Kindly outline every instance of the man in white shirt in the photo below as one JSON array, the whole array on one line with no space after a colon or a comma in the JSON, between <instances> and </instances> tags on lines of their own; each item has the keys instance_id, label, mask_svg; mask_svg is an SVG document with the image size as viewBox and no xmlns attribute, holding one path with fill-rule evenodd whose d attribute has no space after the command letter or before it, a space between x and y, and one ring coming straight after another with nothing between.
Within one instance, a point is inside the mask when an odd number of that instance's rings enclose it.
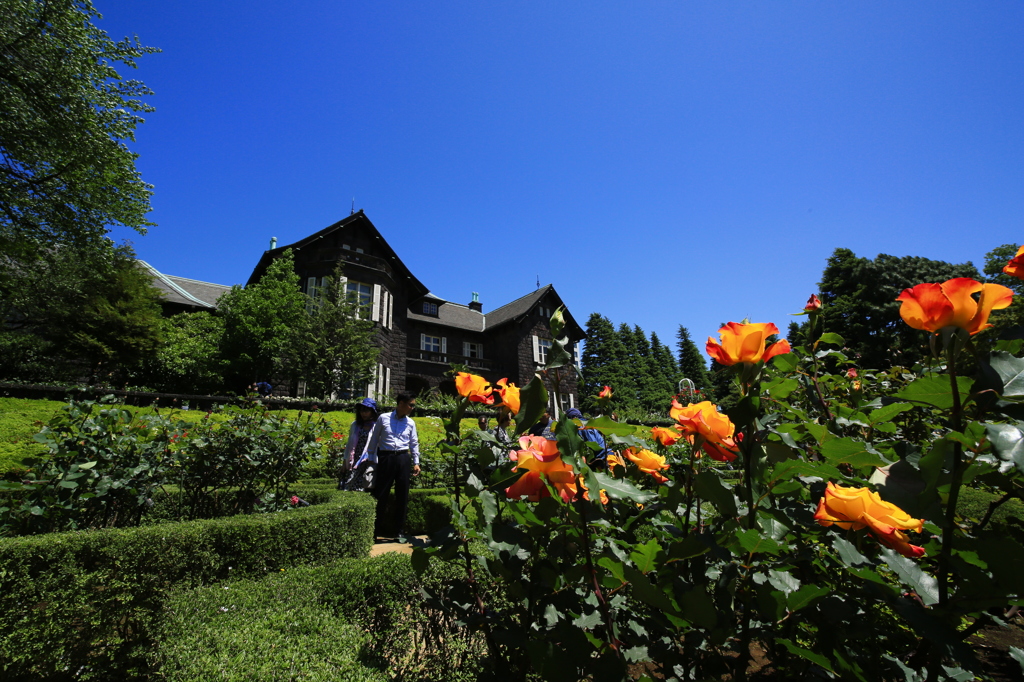
<instances>
[{"instance_id":1,"label":"man in white shirt","mask_svg":"<svg viewBox=\"0 0 1024 682\"><path fill-rule=\"evenodd\" d=\"M394 483L396 496L395 515L399 543L407 542L404 528L407 514L410 480L410 475L420 475L419 461L420 457L416 426L410 415L415 406L415 398L406 393L401 393L396 396L397 404L395 411L379 415L368 440L365 452L371 460L377 463L377 480L373 490L377 500L376 518L378 530L391 488Z\"/></svg>"}]
</instances>

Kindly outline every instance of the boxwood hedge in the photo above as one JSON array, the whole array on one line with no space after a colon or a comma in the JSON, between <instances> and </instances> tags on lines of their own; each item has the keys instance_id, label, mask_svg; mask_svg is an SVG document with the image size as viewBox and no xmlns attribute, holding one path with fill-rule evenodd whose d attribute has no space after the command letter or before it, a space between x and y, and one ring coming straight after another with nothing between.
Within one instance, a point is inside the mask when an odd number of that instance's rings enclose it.
<instances>
[{"instance_id":1,"label":"boxwood hedge","mask_svg":"<svg viewBox=\"0 0 1024 682\"><path fill-rule=\"evenodd\" d=\"M337 493L325 504L276 513L144 526L136 528L97 530L0 539L0 666L4 679L103 679L137 672L155 620L170 590L213 583L230 578L261 576L300 565L321 563L341 557L365 557L373 541L374 501L367 494Z\"/></svg>"}]
</instances>

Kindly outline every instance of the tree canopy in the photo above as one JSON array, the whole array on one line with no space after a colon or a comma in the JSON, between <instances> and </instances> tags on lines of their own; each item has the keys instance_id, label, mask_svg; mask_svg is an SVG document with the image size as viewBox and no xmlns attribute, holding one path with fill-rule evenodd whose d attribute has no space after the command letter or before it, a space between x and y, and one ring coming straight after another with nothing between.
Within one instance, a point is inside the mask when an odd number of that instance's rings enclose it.
<instances>
[{"instance_id":1,"label":"tree canopy","mask_svg":"<svg viewBox=\"0 0 1024 682\"><path fill-rule=\"evenodd\" d=\"M158 50L140 45L138 39L115 41L92 22L100 16L89 0L1 0L0 5L0 256L25 261L50 252L55 244L105 248L103 236L114 226L125 226L144 234L152 187L143 182L135 166L136 155L127 147L143 117L139 115L153 110L139 99L152 93L140 80L122 80L116 66L135 68L135 58Z\"/></svg>"}]
</instances>

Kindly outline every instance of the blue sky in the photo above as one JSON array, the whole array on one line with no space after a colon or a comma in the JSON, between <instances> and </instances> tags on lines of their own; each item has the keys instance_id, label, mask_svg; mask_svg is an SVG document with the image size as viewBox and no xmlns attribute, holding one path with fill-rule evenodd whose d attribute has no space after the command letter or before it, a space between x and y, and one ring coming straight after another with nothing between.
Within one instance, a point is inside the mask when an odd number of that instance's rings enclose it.
<instances>
[{"instance_id":1,"label":"blue sky","mask_svg":"<svg viewBox=\"0 0 1024 682\"><path fill-rule=\"evenodd\" d=\"M415 274L439 297L466 303L477 290L487 311L529 292L539 279L554 285L581 324L595 311L673 342L677 325L686 325L699 345L726 320L774 322L783 330L813 291L830 252L844 246L863 256L912 255L982 266L985 253L1000 244L1024 241L1024 4L1017 2L776 2L770 3L702 2L321 2L96 0L102 27L115 38L133 34L164 52L142 58L134 74L152 88L155 110L137 132L138 168L155 189L149 235L132 237L138 255L166 273L226 284L244 283L272 235L287 244L348 216L353 196Z\"/></svg>"}]
</instances>

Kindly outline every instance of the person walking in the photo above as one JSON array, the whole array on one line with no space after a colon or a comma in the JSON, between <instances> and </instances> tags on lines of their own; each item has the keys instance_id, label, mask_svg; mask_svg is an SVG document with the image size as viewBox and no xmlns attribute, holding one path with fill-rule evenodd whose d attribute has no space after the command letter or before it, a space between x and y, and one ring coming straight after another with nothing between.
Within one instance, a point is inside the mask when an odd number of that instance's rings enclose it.
<instances>
[{"instance_id":1,"label":"person walking","mask_svg":"<svg viewBox=\"0 0 1024 682\"><path fill-rule=\"evenodd\" d=\"M370 398L365 398L356 408L354 421L351 426L342 462L338 488L352 490L366 490L367 484L360 470L357 474L356 458L364 453L371 432L376 422L378 415L378 409L376 401Z\"/></svg>"},{"instance_id":2,"label":"person walking","mask_svg":"<svg viewBox=\"0 0 1024 682\"><path fill-rule=\"evenodd\" d=\"M397 404L395 410L381 415L376 421L366 446L366 453L371 460L377 463L376 480L373 492L377 499L376 520L377 530L380 530L385 507L393 484L395 488L395 520L399 543L406 543L405 529L410 485L410 473L417 477L420 472L419 462L420 458L417 428L410 415L415 407L415 398L404 392L396 396Z\"/></svg>"}]
</instances>

